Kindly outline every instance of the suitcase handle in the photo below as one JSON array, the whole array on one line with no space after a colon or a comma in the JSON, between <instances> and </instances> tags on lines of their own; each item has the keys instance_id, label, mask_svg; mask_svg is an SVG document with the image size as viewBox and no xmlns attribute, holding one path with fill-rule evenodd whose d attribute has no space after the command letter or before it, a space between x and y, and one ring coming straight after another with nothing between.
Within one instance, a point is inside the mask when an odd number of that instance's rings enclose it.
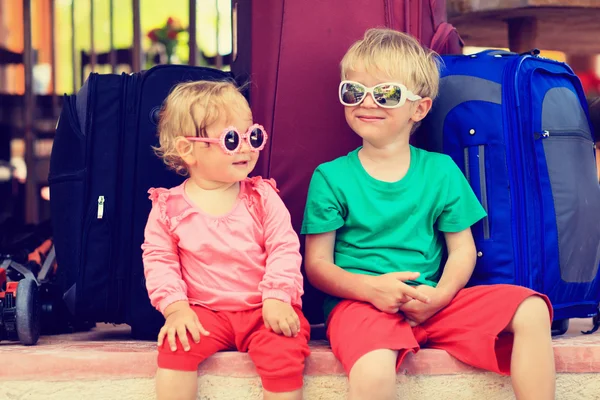
<instances>
[{"instance_id":1,"label":"suitcase handle","mask_svg":"<svg viewBox=\"0 0 600 400\"><path fill-rule=\"evenodd\" d=\"M520 53L513 52L502 50L485 50L477 54L481 55L494 56L525 56L523 55L537 56L540 54L540 50L536 48L535 48L526 52Z\"/></svg>"}]
</instances>

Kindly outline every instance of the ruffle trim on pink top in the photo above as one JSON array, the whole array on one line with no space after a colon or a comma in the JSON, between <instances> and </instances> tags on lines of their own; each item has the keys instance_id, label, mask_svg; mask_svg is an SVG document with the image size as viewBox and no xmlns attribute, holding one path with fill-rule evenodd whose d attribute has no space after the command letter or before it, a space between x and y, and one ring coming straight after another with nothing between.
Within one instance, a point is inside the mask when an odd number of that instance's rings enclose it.
<instances>
[{"instance_id":1,"label":"ruffle trim on pink top","mask_svg":"<svg viewBox=\"0 0 600 400\"><path fill-rule=\"evenodd\" d=\"M277 188L276 183L274 179L263 179L262 177L256 176L257 177L247 178L245 182L251 190L244 190L240 197L247 203L249 207L254 207L260 200L265 198L268 194L268 186L271 186L276 192L280 192Z\"/></svg>"},{"instance_id":2,"label":"ruffle trim on pink top","mask_svg":"<svg viewBox=\"0 0 600 400\"><path fill-rule=\"evenodd\" d=\"M154 206L158 206L159 212L159 219L171 232L184 219L189 216L198 212L194 207L185 207L177 216L170 216L168 210L168 203L170 198L173 194L171 190L163 188L151 188L148 190L149 198ZM276 183L274 179L263 179L262 177L256 176L245 180L247 185L240 194L240 199L246 202L249 207L252 207L263 198L268 195L268 186L272 187L277 192L279 192ZM184 187L180 187L182 191ZM251 190L246 189L249 187Z\"/></svg>"},{"instance_id":3,"label":"ruffle trim on pink top","mask_svg":"<svg viewBox=\"0 0 600 400\"><path fill-rule=\"evenodd\" d=\"M149 198L152 202L153 206L156 205L159 207L159 217L161 222L168 226L169 224L169 219L167 215L167 200L169 197L169 190L164 188L151 188L148 190Z\"/></svg>"}]
</instances>

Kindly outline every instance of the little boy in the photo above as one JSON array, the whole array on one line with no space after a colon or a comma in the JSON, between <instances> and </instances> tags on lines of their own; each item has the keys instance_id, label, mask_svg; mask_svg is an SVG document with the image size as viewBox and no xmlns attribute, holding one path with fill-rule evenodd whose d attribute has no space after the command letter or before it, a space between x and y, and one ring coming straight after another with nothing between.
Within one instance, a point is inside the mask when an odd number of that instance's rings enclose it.
<instances>
[{"instance_id":1,"label":"little boy","mask_svg":"<svg viewBox=\"0 0 600 400\"><path fill-rule=\"evenodd\" d=\"M341 62L342 78L338 93L349 125L363 140L363 145L345 156L319 166L315 171L310 184L302 231L306 236L305 272L313 285L326 293L325 309L328 335L333 351L349 375L351 399L396 399L396 372L408 352L417 352L421 346L442 349L469 365L511 376L517 399L553 400L555 391L555 371L551 337L551 305L546 297L524 287L500 285L465 288L476 263L476 250L470 227L486 215L458 166L448 156L417 149L409 144L410 135L427 114L438 91L439 79L438 56L424 49L413 37L388 29L371 29L351 47ZM446 264L441 265L444 242L448 253Z\"/></svg>"}]
</instances>

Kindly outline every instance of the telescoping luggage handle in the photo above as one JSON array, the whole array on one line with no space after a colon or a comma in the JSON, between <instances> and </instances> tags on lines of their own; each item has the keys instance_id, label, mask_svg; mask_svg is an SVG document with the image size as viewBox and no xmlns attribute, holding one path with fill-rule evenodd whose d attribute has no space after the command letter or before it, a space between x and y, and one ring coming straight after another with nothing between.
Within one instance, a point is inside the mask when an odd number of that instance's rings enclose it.
<instances>
[{"instance_id":1,"label":"telescoping luggage handle","mask_svg":"<svg viewBox=\"0 0 600 400\"><path fill-rule=\"evenodd\" d=\"M512 52L504 50L494 50L494 49L482 51L476 54L471 55L471 57L486 56L484 55L496 57L513 56L523 56L527 55L535 57L539 56L541 50L535 48L528 51L521 53Z\"/></svg>"}]
</instances>

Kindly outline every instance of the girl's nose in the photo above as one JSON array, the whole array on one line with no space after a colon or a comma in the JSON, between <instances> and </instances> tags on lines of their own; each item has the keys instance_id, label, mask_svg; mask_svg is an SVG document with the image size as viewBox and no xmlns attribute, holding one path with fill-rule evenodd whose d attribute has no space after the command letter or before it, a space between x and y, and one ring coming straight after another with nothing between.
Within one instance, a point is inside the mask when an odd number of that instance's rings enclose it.
<instances>
[{"instance_id":1,"label":"girl's nose","mask_svg":"<svg viewBox=\"0 0 600 400\"><path fill-rule=\"evenodd\" d=\"M241 139L241 144L239 150L240 153L245 153L250 151L251 150L250 146L246 137L242 138Z\"/></svg>"}]
</instances>

